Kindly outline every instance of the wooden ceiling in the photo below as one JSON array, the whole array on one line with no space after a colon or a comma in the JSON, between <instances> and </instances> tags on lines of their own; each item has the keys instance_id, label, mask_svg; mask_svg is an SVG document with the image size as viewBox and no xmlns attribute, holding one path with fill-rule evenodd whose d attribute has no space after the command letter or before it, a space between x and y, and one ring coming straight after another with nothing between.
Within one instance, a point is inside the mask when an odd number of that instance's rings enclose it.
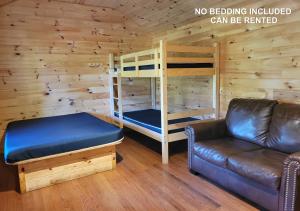
<instances>
[{"instance_id":1,"label":"wooden ceiling","mask_svg":"<svg viewBox=\"0 0 300 211\"><path fill-rule=\"evenodd\" d=\"M142 33L149 35L159 34L171 29L177 28L188 23L194 22L205 17L199 17L194 14L194 8L226 7L238 7L242 5L249 4L249 0L213 0L215 1L207 0L47 0L70 4L75 4L83 6L87 6L87 8L95 8L95 10L108 10L105 12L111 14L111 17L108 16L96 18L97 14L92 17L96 22L108 22L110 19L116 22L125 24L127 28L134 29L131 31L138 31L140 35ZM0 0L0 5L5 5L18 0ZM119 18L115 20L116 13Z\"/></svg>"},{"instance_id":2,"label":"wooden ceiling","mask_svg":"<svg viewBox=\"0 0 300 211\"><path fill-rule=\"evenodd\" d=\"M147 33L154 33L170 29L175 28L182 25L199 19L199 17L194 15L194 7L207 7L212 6L213 3L223 2L225 0L218 0L214 1L204 0L198 1L200 0L55 0L57 1L96 7L108 7L113 9L123 14L125 19L129 22L131 22L137 26L141 30Z\"/></svg>"},{"instance_id":3,"label":"wooden ceiling","mask_svg":"<svg viewBox=\"0 0 300 211\"><path fill-rule=\"evenodd\" d=\"M0 7L4 6L13 2L15 0L0 0Z\"/></svg>"}]
</instances>

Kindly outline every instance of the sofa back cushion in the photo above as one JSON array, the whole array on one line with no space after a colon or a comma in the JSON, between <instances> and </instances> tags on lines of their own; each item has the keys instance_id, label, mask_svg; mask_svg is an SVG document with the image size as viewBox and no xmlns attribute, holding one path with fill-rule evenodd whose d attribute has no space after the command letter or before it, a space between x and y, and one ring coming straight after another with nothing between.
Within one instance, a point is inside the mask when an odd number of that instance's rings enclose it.
<instances>
[{"instance_id":1,"label":"sofa back cushion","mask_svg":"<svg viewBox=\"0 0 300 211\"><path fill-rule=\"evenodd\" d=\"M279 104L275 106L273 116L271 121L270 130L266 143L267 147L281 151L287 153L292 153L300 150L300 105L283 103L284 104Z\"/></svg>"},{"instance_id":2,"label":"sofa back cushion","mask_svg":"<svg viewBox=\"0 0 300 211\"><path fill-rule=\"evenodd\" d=\"M274 106L277 104L277 101L264 99L234 99L230 102L226 118L226 123L229 134L234 137L237 138L255 143L264 146L267 136Z\"/></svg>"}]
</instances>

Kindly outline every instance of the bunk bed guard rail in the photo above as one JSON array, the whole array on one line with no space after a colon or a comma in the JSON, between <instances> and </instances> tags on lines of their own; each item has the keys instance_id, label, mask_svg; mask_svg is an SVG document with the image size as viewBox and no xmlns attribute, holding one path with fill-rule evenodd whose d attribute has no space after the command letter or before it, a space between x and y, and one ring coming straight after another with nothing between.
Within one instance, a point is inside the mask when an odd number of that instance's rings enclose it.
<instances>
[{"instance_id":1,"label":"bunk bed guard rail","mask_svg":"<svg viewBox=\"0 0 300 211\"><path fill-rule=\"evenodd\" d=\"M166 71L168 77L189 76L212 76L216 73L214 64L215 62L214 54L215 52L215 47L185 46L187 45L175 45L165 44L166 53L165 58L167 70ZM127 54L120 57L120 66L121 77L160 77L160 54L161 56L160 48L154 48L148 50Z\"/></svg>"}]
</instances>

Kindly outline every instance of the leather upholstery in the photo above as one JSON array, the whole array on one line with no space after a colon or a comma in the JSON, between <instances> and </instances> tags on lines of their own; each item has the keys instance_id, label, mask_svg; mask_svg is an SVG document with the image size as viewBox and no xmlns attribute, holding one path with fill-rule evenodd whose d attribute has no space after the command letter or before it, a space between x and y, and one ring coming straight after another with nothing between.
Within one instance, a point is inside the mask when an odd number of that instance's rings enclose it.
<instances>
[{"instance_id":1,"label":"leather upholstery","mask_svg":"<svg viewBox=\"0 0 300 211\"><path fill-rule=\"evenodd\" d=\"M261 148L259 145L253 144L249 142L236 139L235 139L231 137L227 137L227 138L220 139L208 140L199 141L194 144L194 153L203 159L207 161L223 167L227 167L227 160L229 156L237 154L244 152L256 150Z\"/></svg>"},{"instance_id":2,"label":"leather upholstery","mask_svg":"<svg viewBox=\"0 0 300 211\"><path fill-rule=\"evenodd\" d=\"M248 141L250 141L263 146L265 141L267 137L268 132L269 124L271 120L272 112L274 107L277 103L277 101L261 99L257 100L253 99L233 99L230 103L226 117L226 121L227 127L229 132L233 137Z\"/></svg>"},{"instance_id":3,"label":"leather upholstery","mask_svg":"<svg viewBox=\"0 0 300 211\"><path fill-rule=\"evenodd\" d=\"M214 182L214 184L218 184L222 186L228 190L232 191L256 203L261 207L266 208L260 210L264 210L266 209L271 211L276 211L278 207L279 195L278 190L271 189L252 180L242 176L226 168L221 167L213 164L202 159L196 155L191 156L191 162L192 164L191 169L199 173L203 176Z\"/></svg>"},{"instance_id":4,"label":"leather upholstery","mask_svg":"<svg viewBox=\"0 0 300 211\"><path fill-rule=\"evenodd\" d=\"M191 125L186 127L186 131L190 133L191 133L192 136L195 136L195 139L198 140L205 140L221 138L225 136L226 134L226 123L224 119L219 119L221 120L207 121L196 124Z\"/></svg>"},{"instance_id":5,"label":"leather upholstery","mask_svg":"<svg viewBox=\"0 0 300 211\"><path fill-rule=\"evenodd\" d=\"M300 152L296 152L288 156L288 157L284 162L284 167L283 174L281 182L281 189L280 194L279 209L284 211L289 210L296 210L296 211L300 210L300 177Z\"/></svg>"},{"instance_id":6,"label":"leather upholstery","mask_svg":"<svg viewBox=\"0 0 300 211\"><path fill-rule=\"evenodd\" d=\"M270 133L267 140L267 146L273 149L279 150L283 152L290 153L300 151L300 105L292 104L280 104L275 107L270 127Z\"/></svg>"},{"instance_id":7,"label":"leather upholstery","mask_svg":"<svg viewBox=\"0 0 300 211\"><path fill-rule=\"evenodd\" d=\"M260 183L273 189L278 189L280 184L283 168L283 164L284 160L288 157L288 154L283 153L276 151L268 149L260 149L254 151L241 153L236 155L230 156L228 160L228 168L234 172Z\"/></svg>"},{"instance_id":8,"label":"leather upholstery","mask_svg":"<svg viewBox=\"0 0 300 211\"><path fill-rule=\"evenodd\" d=\"M226 120L219 120L191 125L185 129L188 137L188 163L190 170L200 173L217 183L241 195L267 209L276 211L293 211L300 210L300 150L299 146L300 138L300 105L283 104L277 105L277 101L262 100L234 99L230 106ZM259 147L253 149L252 146Z\"/></svg>"}]
</instances>

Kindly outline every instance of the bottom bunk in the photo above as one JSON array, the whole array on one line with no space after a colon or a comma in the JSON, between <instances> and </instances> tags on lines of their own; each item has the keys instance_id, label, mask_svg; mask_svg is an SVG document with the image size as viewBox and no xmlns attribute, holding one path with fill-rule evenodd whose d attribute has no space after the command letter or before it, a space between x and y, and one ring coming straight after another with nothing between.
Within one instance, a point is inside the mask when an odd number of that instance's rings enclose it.
<instances>
[{"instance_id":1,"label":"bottom bunk","mask_svg":"<svg viewBox=\"0 0 300 211\"><path fill-rule=\"evenodd\" d=\"M141 110L126 112L123 113L123 120L137 125L155 132L161 134L161 111L156 109L148 109L144 110ZM188 118L183 118L171 120L169 120L168 124L173 124L177 123L193 121L198 119L190 117L186 117ZM184 131L183 127L182 129L180 129L170 130L168 134L173 133ZM118 111L117 113L116 111L114 116L119 117Z\"/></svg>"}]
</instances>

